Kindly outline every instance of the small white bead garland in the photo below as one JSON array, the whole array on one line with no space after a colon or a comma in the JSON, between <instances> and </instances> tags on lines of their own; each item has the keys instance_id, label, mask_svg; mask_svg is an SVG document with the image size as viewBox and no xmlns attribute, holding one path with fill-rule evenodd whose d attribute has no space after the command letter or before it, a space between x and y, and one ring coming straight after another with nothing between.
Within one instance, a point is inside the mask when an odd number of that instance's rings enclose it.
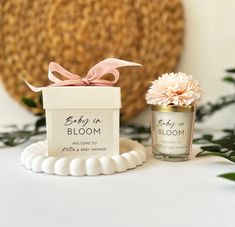
<instances>
[{"instance_id":1,"label":"small white bead garland","mask_svg":"<svg viewBox=\"0 0 235 227\"><path fill-rule=\"evenodd\" d=\"M106 175L122 172L135 168L143 164L146 160L146 151L143 145L135 141L128 139L124 138L120 138L120 150L128 150L120 155L115 155L111 157L107 157L93 158L84 159L76 157L50 157L46 156L47 150L47 141L41 141L32 144L24 149L21 155L21 162L26 168L39 173L54 174L64 176L96 176L101 174Z\"/></svg>"}]
</instances>

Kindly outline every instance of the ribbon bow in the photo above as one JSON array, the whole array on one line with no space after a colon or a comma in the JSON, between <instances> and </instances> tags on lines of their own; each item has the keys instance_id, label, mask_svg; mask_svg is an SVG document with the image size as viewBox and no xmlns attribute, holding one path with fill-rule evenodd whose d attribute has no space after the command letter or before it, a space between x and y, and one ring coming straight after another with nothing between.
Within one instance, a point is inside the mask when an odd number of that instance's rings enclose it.
<instances>
[{"instance_id":1,"label":"ribbon bow","mask_svg":"<svg viewBox=\"0 0 235 227\"><path fill-rule=\"evenodd\" d=\"M52 62L49 65L48 76L49 80L53 82L54 83L47 86L48 87L73 86L111 86L115 84L118 80L119 78L119 72L117 68L128 66L141 66L141 64L136 63L123 60L114 58L108 58L98 63L91 68L90 69L85 77L82 77L78 75L74 74L70 72L65 69L60 65L58 63ZM37 92L38 92L44 89L46 87L36 87L30 84L26 81L25 81L32 91ZM114 80L110 81L111 80L101 79L105 74L111 74L114 76ZM66 80L61 80L54 75L53 72L56 72L67 78Z\"/></svg>"}]
</instances>

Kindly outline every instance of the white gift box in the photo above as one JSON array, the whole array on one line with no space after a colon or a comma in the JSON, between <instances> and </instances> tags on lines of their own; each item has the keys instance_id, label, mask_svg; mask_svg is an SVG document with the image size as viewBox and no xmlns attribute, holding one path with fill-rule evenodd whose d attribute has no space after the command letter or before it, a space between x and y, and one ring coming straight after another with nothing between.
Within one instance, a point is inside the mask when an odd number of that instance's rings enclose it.
<instances>
[{"instance_id":1,"label":"white gift box","mask_svg":"<svg viewBox=\"0 0 235 227\"><path fill-rule=\"evenodd\" d=\"M84 87L80 86L68 86L66 87L52 87L43 89L43 104L46 111L47 136L48 144L48 156L58 156L77 155L85 158L92 157L111 156L119 153L119 113L121 105L120 92L120 87L110 87L88 86Z\"/></svg>"}]
</instances>

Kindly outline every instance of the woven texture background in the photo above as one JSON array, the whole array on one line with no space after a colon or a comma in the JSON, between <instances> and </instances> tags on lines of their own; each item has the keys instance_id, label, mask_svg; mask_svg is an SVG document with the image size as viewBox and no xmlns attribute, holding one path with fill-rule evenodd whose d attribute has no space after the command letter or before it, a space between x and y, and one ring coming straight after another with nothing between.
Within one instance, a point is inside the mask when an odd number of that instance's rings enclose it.
<instances>
[{"instance_id":1,"label":"woven texture background","mask_svg":"<svg viewBox=\"0 0 235 227\"><path fill-rule=\"evenodd\" d=\"M39 95L30 91L23 81L22 78L36 86L48 85L47 75L48 64L51 60L57 62L70 71L84 76L91 66L107 57L115 57L144 64L142 68L137 67L122 69L118 86L122 87L122 120L128 120L142 110L146 105L144 97L151 81L157 78L160 74L174 70L181 52L184 23L182 4L180 0L98 0L42 0L38 1L18 0L2 0L0 7L0 27L1 31L0 50L0 75L3 83L10 94L20 102L22 95L33 98Z\"/></svg>"}]
</instances>

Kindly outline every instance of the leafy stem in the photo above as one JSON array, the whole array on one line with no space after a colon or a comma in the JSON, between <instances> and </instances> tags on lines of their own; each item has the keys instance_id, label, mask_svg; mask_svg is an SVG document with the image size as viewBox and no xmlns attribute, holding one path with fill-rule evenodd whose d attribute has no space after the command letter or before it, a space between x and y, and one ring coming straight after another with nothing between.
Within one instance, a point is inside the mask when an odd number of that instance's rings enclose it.
<instances>
[{"instance_id":1,"label":"leafy stem","mask_svg":"<svg viewBox=\"0 0 235 227\"><path fill-rule=\"evenodd\" d=\"M204 135L200 138L194 139L194 143L199 144L206 144L206 146L201 146L201 152L200 152L195 156L197 157L210 156L217 156L225 158L233 162L235 162L235 137L234 130L226 129L222 131L226 134L225 135L218 139L214 139L213 135L209 134Z\"/></svg>"}]
</instances>

